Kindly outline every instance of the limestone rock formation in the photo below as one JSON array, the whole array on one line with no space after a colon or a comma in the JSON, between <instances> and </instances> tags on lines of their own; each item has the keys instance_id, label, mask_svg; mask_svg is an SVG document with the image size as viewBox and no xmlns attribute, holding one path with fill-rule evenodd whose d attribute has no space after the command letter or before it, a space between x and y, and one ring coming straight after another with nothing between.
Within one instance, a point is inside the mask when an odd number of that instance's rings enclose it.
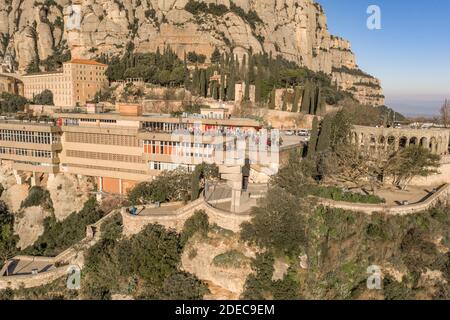
<instances>
[{"instance_id":1,"label":"limestone rock formation","mask_svg":"<svg viewBox=\"0 0 450 320\"><path fill-rule=\"evenodd\" d=\"M102 53L113 54L121 54L131 40L138 51L154 51L158 48L169 46L181 56L186 52L193 51L209 56L216 47L223 51L232 52L241 57L251 49L254 53L265 52L294 61L315 71L322 71L332 76L333 80L343 89L351 91L360 102L367 104L380 105L384 103L384 97L378 80L360 71L349 42L341 38L332 36L327 29L327 19L321 6L313 0L194 0L198 2L215 5L215 10L193 9L186 7L188 0L72 0L39 1L29 0L0 0L0 59L8 52L15 57L19 69L23 71L32 60L36 57L43 61L57 51L62 39L66 40L73 56L77 57L92 58ZM75 15L78 9L70 9L74 7L80 8L81 16L77 24Z\"/></svg>"}]
</instances>

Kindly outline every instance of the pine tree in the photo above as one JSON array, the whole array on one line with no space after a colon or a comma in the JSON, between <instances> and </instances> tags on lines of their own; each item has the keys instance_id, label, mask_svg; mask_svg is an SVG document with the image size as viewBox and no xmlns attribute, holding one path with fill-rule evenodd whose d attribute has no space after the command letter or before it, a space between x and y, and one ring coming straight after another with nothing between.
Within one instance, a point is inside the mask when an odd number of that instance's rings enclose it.
<instances>
[{"instance_id":1,"label":"pine tree","mask_svg":"<svg viewBox=\"0 0 450 320\"><path fill-rule=\"evenodd\" d=\"M310 140L308 144L307 156L310 160L311 159L315 156L316 152L317 143L319 134L319 125L318 118L316 117L314 117L312 124L312 128Z\"/></svg>"}]
</instances>

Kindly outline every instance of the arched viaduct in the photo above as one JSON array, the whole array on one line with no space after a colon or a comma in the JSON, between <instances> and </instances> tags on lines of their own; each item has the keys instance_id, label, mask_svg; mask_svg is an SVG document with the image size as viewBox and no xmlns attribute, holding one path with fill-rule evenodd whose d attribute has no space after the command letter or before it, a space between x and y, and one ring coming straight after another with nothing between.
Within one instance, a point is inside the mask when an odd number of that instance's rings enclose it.
<instances>
[{"instance_id":1,"label":"arched viaduct","mask_svg":"<svg viewBox=\"0 0 450 320\"><path fill-rule=\"evenodd\" d=\"M433 154L445 155L449 154L450 138L450 129L408 129L393 128L357 126L353 127L351 138L352 143L362 147L369 148L369 150L387 150L390 148L397 150L413 145L419 145L429 149Z\"/></svg>"}]
</instances>

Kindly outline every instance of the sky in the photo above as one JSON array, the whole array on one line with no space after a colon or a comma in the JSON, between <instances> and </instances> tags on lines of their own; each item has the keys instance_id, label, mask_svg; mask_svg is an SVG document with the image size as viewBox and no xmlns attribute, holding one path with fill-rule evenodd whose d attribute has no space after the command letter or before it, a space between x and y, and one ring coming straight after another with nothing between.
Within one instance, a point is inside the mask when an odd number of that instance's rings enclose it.
<instances>
[{"instance_id":1,"label":"sky","mask_svg":"<svg viewBox=\"0 0 450 320\"><path fill-rule=\"evenodd\" d=\"M402 113L410 116L439 114L439 110L445 98L450 98L450 0L316 0L324 7L330 32L351 41L353 51L356 55L357 62L361 69L379 78L386 97L386 105ZM371 5L378 5L381 11L381 30L368 30L367 25L367 20L369 16L366 9Z\"/></svg>"}]
</instances>

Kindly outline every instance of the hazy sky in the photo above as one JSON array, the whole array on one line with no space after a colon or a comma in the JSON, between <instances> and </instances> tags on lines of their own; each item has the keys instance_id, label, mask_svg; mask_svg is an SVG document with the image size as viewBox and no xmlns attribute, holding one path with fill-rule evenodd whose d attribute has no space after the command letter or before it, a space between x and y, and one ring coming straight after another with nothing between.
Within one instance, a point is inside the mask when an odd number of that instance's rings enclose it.
<instances>
[{"instance_id":1,"label":"hazy sky","mask_svg":"<svg viewBox=\"0 0 450 320\"><path fill-rule=\"evenodd\" d=\"M410 115L425 114L437 114L441 104L446 97L450 99L450 0L325 0L317 0L324 7L328 20L328 26L332 34L338 35L350 40L360 68L379 78L382 82L382 86L385 92L387 105L399 111ZM366 22L369 16L366 12L369 5L378 5L381 10L381 30L368 30Z\"/></svg>"}]
</instances>

